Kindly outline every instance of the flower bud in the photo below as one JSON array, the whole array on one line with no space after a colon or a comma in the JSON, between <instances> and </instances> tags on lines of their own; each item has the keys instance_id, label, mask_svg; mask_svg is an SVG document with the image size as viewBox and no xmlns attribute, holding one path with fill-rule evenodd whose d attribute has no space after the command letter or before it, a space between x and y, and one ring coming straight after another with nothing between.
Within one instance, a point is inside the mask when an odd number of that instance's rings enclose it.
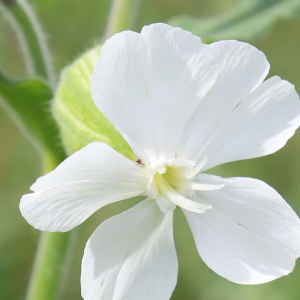
<instances>
[{"instance_id":1,"label":"flower bud","mask_svg":"<svg viewBox=\"0 0 300 300\"><path fill-rule=\"evenodd\" d=\"M117 151L129 158L135 160L136 158L133 152L128 144L117 130L112 124L99 110L94 103L90 90L90 84L95 64L100 53L100 47L97 47L84 54L68 67L63 70L59 84L52 107L54 116L58 124L60 131L63 145L68 155L70 155L92 142L96 141L103 142L109 145Z\"/></svg>"}]
</instances>

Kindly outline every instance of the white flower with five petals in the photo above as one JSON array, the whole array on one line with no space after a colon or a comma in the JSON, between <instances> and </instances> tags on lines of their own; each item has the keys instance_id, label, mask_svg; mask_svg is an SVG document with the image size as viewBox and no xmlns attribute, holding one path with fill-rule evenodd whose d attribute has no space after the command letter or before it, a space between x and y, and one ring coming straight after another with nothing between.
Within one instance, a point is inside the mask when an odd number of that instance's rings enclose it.
<instances>
[{"instance_id":1,"label":"white flower with five petals","mask_svg":"<svg viewBox=\"0 0 300 300\"><path fill-rule=\"evenodd\" d=\"M154 24L143 28L141 34L129 31L116 34L104 44L92 80L92 94L97 107L106 115L127 141L139 159L135 162L125 157L104 143L94 142L69 157L50 173L38 179L31 188L34 193L23 196L20 205L21 212L27 221L36 228L47 231L67 231L82 223L97 210L108 204L136 196L145 196L144 200L129 210L107 220L97 228L87 243L82 263L82 294L85 300L154 300L166 300L170 298L176 284L178 267L173 237L173 212L177 205L182 209L193 234L198 251L205 263L218 274L236 283L253 284L268 282L291 272L300 253L300 221L296 214L277 192L262 181L248 178L223 178L202 173L210 168L227 162L263 156L279 150L294 133L300 123L300 104L299 97L290 83L276 76L264 81L270 67L263 53L249 44L236 41L221 41L209 45L203 44L199 38L181 29L162 24Z\"/></svg>"}]
</instances>

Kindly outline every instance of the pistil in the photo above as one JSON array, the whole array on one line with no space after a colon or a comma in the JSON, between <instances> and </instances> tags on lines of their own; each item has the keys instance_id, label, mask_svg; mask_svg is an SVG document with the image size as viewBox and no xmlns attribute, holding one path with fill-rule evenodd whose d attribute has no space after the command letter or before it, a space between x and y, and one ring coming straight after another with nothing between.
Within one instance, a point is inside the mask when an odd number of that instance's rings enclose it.
<instances>
[{"instance_id":1,"label":"pistil","mask_svg":"<svg viewBox=\"0 0 300 300\"><path fill-rule=\"evenodd\" d=\"M165 181L164 175L157 173L155 176L155 181L157 185L158 189L163 195L165 198L177 205L187 210L198 213L201 213L210 208L211 208L211 206L198 203L184 197L174 190L166 180Z\"/></svg>"},{"instance_id":2,"label":"pistil","mask_svg":"<svg viewBox=\"0 0 300 300\"><path fill-rule=\"evenodd\" d=\"M199 198L199 202L186 198L195 195L194 191L199 190L207 191L212 190L216 190L221 188L225 185L220 185L201 183L193 181L194 177L199 173L207 161L207 156L197 164L195 162L182 159L177 159L161 164L162 163L148 169L151 175L149 183L147 186L147 195L154 199L160 199L156 202L164 213L166 211L166 207L169 209L174 209L177 205L189 211L197 213L202 213L212 207L208 204L203 204Z\"/></svg>"}]
</instances>

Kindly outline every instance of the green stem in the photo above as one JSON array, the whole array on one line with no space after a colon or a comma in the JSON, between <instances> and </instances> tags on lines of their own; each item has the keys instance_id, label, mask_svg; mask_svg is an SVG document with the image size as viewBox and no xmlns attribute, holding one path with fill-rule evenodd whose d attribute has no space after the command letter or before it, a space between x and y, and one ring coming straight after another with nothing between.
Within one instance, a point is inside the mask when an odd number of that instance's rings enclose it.
<instances>
[{"instance_id":1,"label":"green stem","mask_svg":"<svg viewBox=\"0 0 300 300\"><path fill-rule=\"evenodd\" d=\"M0 0L0 8L4 11L4 15L8 20L16 32L25 60L25 62L29 76L38 76L48 80L53 89L55 85L55 78L52 66L50 53L45 39L45 35L37 18L29 4L24 0Z\"/></svg>"},{"instance_id":2,"label":"green stem","mask_svg":"<svg viewBox=\"0 0 300 300\"><path fill-rule=\"evenodd\" d=\"M57 299L60 289L60 283L62 276L65 271L62 267L67 259L67 255L71 238L74 233L72 232L63 233L59 232L56 233L44 232L41 234L32 275L27 295L26 300L52 300Z\"/></svg>"},{"instance_id":3,"label":"green stem","mask_svg":"<svg viewBox=\"0 0 300 300\"><path fill-rule=\"evenodd\" d=\"M41 235L35 260L31 278L27 294L26 300L54 300L58 298L60 290L62 279L66 272L68 256L76 231L74 231L61 233L62 232L42 232ZM51 153L46 153L44 157L44 165L45 173L47 173L54 169L60 162L60 156L55 156L52 151Z\"/></svg>"},{"instance_id":4,"label":"green stem","mask_svg":"<svg viewBox=\"0 0 300 300\"><path fill-rule=\"evenodd\" d=\"M105 34L105 39L109 38L114 34L124 30L131 29L134 19L136 15L137 7L139 3L139 0L113 0L112 3L111 10Z\"/></svg>"}]
</instances>

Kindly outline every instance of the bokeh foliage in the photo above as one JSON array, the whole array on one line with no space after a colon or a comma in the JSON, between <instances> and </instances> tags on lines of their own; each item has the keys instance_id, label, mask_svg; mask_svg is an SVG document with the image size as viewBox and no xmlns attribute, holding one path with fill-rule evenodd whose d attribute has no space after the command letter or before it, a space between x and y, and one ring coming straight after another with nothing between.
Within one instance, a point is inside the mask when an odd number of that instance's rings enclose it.
<instances>
[{"instance_id":1,"label":"bokeh foliage","mask_svg":"<svg viewBox=\"0 0 300 300\"><path fill-rule=\"evenodd\" d=\"M264 36L271 28L274 23L281 19L290 19L299 15L300 11L300 2L297 0L240 0L233 6L224 12L215 15L211 17L202 18L185 15L181 15L173 17L168 21L171 25L183 28L201 37L205 41L213 41L223 39L236 39L246 41L251 41L256 40Z\"/></svg>"},{"instance_id":2,"label":"bokeh foliage","mask_svg":"<svg viewBox=\"0 0 300 300\"><path fill-rule=\"evenodd\" d=\"M17 300L23 299L28 281L37 243L38 233L21 216L18 209L18 203L22 194L29 192L28 187L40 174L40 163L38 154L22 135L5 112L0 110L0 136L1 140L0 163L0 271L1 299ZM182 214L178 211L175 218L175 237L180 265L178 285L171 300L187 299L192 300L263 300L267 299L278 300L298 300L300 296L300 289L299 285L300 271L299 265L291 275L270 283L258 286L242 286L231 283L215 274L205 266L198 255L190 232ZM56 73L71 62L84 51L100 43L109 10L110 0L37 1L31 1L48 35L48 39L53 55ZM268 157L232 163L216 168L213 173L225 176L248 176L262 179L278 190L300 215L300 187L299 183L300 167L300 133L298 132L285 148ZM300 63L300 18L290 20L279 20L266 35L252 41L258 47L265 52L271 64L271 75L277 74L295 84L300 93L300 79L299 75ZM200 18L206 18L225 13L231 7L235 7L238 1L232 0L164 0L143 0L140 5L140 13L137 17L135 30L139 31L143 25L155 22L165 22L176 15L185 14ZM130 207L134 201L122 202L103 208L80 227L78 241L70 258L72 262L72 271L65 281L62 299L81 300L79 283L80 265L84 245L89 236L100 223L111 215ZM25 66L14 33L0 13L0 68L13 78L19 79L26 78Z\"/></svg>"}]
</instances>

